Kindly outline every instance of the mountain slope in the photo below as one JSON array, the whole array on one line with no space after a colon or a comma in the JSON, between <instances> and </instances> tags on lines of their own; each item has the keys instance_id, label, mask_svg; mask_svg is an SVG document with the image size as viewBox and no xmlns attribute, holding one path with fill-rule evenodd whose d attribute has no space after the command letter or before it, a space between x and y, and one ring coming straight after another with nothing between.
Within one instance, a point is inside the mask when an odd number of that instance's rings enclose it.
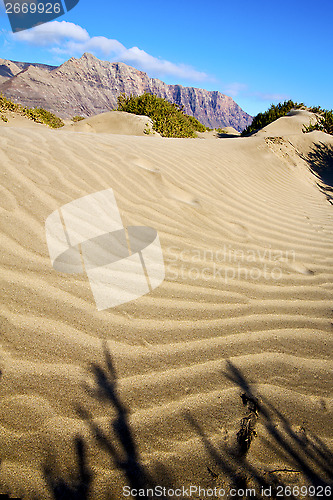
<instances>
[{"instance_id":1,"label":"mountain slope","mask_svg":"<svg viewBox=\"0 0 333 500\"><path fill-rule=\"evenodd\" d=\"M139 95L145 92L150 92L183 106L186 113L194 116L205 125L214 128L231 126L240 132L252 121L252 117L246 113L234 102L232 98L216 91L211 91L178 85L168 85L157 79L149 78L147 74L123 63L113 63L102 61L90 54L85 53L80 59L72 58L53 70L41 65L31 65L27 67L20 63L15 65L25 68L0 84L0 91L7 97L19 100L22 104L32 107L36 106L45 108L57 114L63 118L69 118L75 115L91 116L117 108L117 96L121 93Z\"/></svg>"},{"instance_id":2,"label":"mountain slope","mask_svg":"<svg viewBox=\"0 0 333 500\"><path fill-rule=\"evenodd\" d=\"M20 67L19 67L12 61L7 60L3 59L0 58L0 83L3 83L14 76L21 71Z\"/></svg>"}]
</instances>

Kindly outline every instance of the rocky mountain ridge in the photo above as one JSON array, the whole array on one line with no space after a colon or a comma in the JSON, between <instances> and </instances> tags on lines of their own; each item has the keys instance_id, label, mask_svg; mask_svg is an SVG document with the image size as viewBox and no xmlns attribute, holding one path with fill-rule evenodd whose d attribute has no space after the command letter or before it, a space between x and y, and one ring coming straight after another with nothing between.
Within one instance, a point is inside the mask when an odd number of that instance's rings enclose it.
<instances>
[{"instance_id":1,"label":"rocky mountain ridge","mask_svg":"<svg viewBox=\"0 0 333 500\"><path fill-rule=\"evenodd\" d=\"M166 84L159 79L151 78L144 72L122 63L111 63L107 61L103 61L90 54L86 53L79 59L71 58L59 67L37 64L22 63L0 59L0 92L5 96L30 107L42 107L64 118L70 118L75 115L92 116L113 109L117 108L117 98L120 93L139 95L145 92L152 93L184 107L185 113L192 115L208 127L215 128L230 126L240 131L252 122L252 117L241 109L232 98L217 91L209 91L197 88Z\"/></svg>"}]
</instances>

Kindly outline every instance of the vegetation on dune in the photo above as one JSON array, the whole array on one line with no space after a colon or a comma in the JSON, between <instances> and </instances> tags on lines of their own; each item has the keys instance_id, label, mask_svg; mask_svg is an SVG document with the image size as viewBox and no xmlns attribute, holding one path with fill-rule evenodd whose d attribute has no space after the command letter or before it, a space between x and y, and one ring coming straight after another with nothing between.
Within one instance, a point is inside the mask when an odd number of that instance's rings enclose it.
<instances>
[{"instance_id":1,"label":"vegetation on dune","mask_svg":"<svg viewBox=\"0 0 333 500\"><path fill-rule=\"evenodd\" d=\"M58 117L52 113L42 108L32 108L34 109L27 108L23 108L25 116L29 118L38 123L46 124L52 128L59 128L65 125L63 121Z\"/></svg>"},{"instance_id":2,"label":"vegetation on dune","mask_svg":"<svg viewBox=\"0 0 333 500\"><path fill-rule=\"evenodd\" d=\"M9 99L0 94L0 112L4 112L8 111L15 112L32 120L38 123L45 124L53 128L59 128L65 125L64 124L63 121L58 117L52 113L42 108L29 108L13 102ZM0 118L4 121L8 121L7 117L2 114Z\"/></svg>"},{"instance_id":3,"label":"vegetation on dune","mask_svg":"<svg viewBox=\"0 0 333 500\"><path fill-rule=\"evenodd\" d=\"M143 95L137 96L130 95L129 97L122 93L118 98L118 106L117 110L150 117L153 122L153 129L165 137L195 137L197 131L204 132L207 128L199 122L195 117L186 115L181 107L164 99L148 93L144 93Z\"/></svg>"},{"instance_id":4,"label":"vegetation on dune","mask_svg":"<svg viewBox=\"0 0 333 500\"><path fill-rule=\"evenodd\" d=\"M333 110L327 110L323 109L319 106L311 107L307 107L302 103L293 102L291 99L283 103L279 103L276 105L272 104L268 110L255 116L251 124L242 132L241 136L247 136L261 129L283 116L284 116L293 109L304 109L313 113L317 116L316 122L307 126L304 124L303 132L309 132L313 130L320 130L332 135L333 135Z\"/></svg>"},{"instance_id":5,"label":"vegetation on dune","mask_svg":"<svg viewBox=\"0 0 333 500\"><path fill-rule=\"evenodd\" d=\"M314 130L319 130L329 134L333 136L333 110L325 110L318 107L308 109L317 115L317 122L308 126L304 126L303 132L310 132Z\"/></svg>"},{"instance_id":6,"label":"vegetation on dune","mask_svg":"<svg viewBox=\"0 0 333 500\"><path fill-rule=\"evenodd\" d=\"M300 157L307 162L311 171L319 180L318 185L325 195L328 201L333 205L333 146L324 142L317 143L314 143L311 149L306 156L300 153Z\"/></svg>"},{"instance_id":7,"label":"vegetation on dune","mask_svg":"<svg viewBox=\"0 0 333 500\"><path fill-rule=\"evenodd\" d=\"M263 128L274 121L281 117L286 115L292 109L298 109L303 106L303 104L296 103L291 100L288 100L283 103L279 103L276 105L272 104L268 110L262 113L257 114L254 118L251 124L245 129L243 131L241 135L246 136Z\"/></svg>"},{"instance_id":8,"label":"vegetation on dune","mask_svg":"<svg viewBox=\"0 0 333 500\"><path fill-rule=\"evenodd\" d=\"M75 123L81 121L85 119L85 117L77 115L73 116L71 120Z\"/></svg>"}]
</instances>

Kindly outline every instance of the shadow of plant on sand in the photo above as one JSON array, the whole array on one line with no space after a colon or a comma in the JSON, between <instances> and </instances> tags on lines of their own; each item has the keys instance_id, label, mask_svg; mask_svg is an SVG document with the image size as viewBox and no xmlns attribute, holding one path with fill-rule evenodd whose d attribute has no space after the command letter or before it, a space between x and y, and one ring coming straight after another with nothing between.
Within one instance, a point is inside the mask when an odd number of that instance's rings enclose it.
<instances>
[{"instance_id":1,"label":"shadow of plant on sand","mask_svg":"<svg viewBox=\"0 0 333 500\"><path fill-rule=\"evenodd\" d=\"M331 204L333 204L333 146L330 144L326 144L321 142L314 144L311 150L306 156L301 154L300 157L307 162L311 171L321 182L316 183L324 193Z\"/></svg>"},{"instance_id":2,"label":"shadow of plant on sand","mask_svg":"<svg viewBox=\"0 0 333 500\"><path fill-rule=\"evenodd\" d=\"M96 397L109 403L116 412L116 416L111 425L120 447L117 447L109 436L96 424L88 413L82 408L78 409L79 414L86 420L93 434L101 446L108 454L117 468L123 472L126 478L129 488L137 490L142 489L155 488L155 481L150 475L141 463L138 451L128 417L128 411L120 399L117 392L117 377L110 353L105 349L104 351L106 363L106 370L94 363L91 368L94 375L97 387L96 391L91 393Z\"/></svg>"},{"instance_id":3,"label":"shadow of plant on sand","mask_svg":"<svg viewBox=\"0 0 333 500\"><path fill-rule=\"evenodd\" d=\"M252 490L251 497L259 499L280 498L296 499L300 497L305 498L323 498L330 497L333 478L333 454L319 438L306 432L300 434L294 431L287 419L271 404L255 392L239 370L232 363L228 362L228 370L224 375L242 390L241 396L244 406L247 406L247 415L240 421L240 429L237 434L237 446L229 446L216 447L204 433L199 423L194 420L189 414L187 418L201 439L207 452L216 464L216 471L208 470L220 486L224 487L226 491L233 489L237 492L241 491ZM286 466L275 470L265 470L260 467L251 464L247 457L252 441L257 435L255 428L258 419L267 430L268 438L260 437L269 450L274 450L277 456L281 457ZM290 482L290 475L297 474L299 481ZM249 494L241 495L234 495L233 498L246 498ZM282 477L286 474L290 474L288 480Z\"/></svg>"},{"instance_id":4,"label":"shadow of plant on sand","mask_svg":"<svg viewBox=\"0 0 333 500\"><path fill-rule=\"evenodd\" d=\"M87 464L85 445L82 438L78 437L75 440L75 447L78 464L78 470L70 485L68 482L58 478L55 478L52 469L48 466L44 466L44 475L49 489L52 493L55 500L88 500L89 489L92 477Z\"/></svg>"},{"instance_id":5,"label":"shadow of plant on sand","mask_svg":"<svg viewBox=\"0 0 333 500\"><path fill-rule=\"evenodd\" d=\"M213 444L203 430L202 425L187 412L185 418L201 441L208 456L214 464L214 471L208 467L203 472L212 479L212 484L228 492L233 488L238 493L232 498L241 499L250 496L239 492L252 490L251 498L266 500L286 498L290 499L325 498L333 481L333 454L319 438L306 432L301 433L295 432L286 418L271 404L255 392L237 367L228 361L225 377L241 390L241 398L247 414L242 418L234 445ZM156 484L161 484L161 478L169 487L175 487L162 465L158 473L158 478L152 476L142 464L129 420L128 412L118 395L116 372L109 352L105 349L106 368L94 364L91 368L96 384L94 389L86 388L92 397L109 404L115 415L111 420L110 433L103 430L86 410L79 408L77 412L86 423L99 445L100 452L105 451L110 460L110 470L118 469L122 472L129 487L136 490L155 489ZM55 500L87 500L95 497L89 495L93 476L87 464L86 447L82 438L76 438L76 449L78 460L78 471L72 483L52 479L52 469L45 467L45 477ZM257 426L259 422L266 430L265 436L260 436L261 442L283 460L284 467L273 470L267 470L252 463L248 456L252 441L257 437ZM158 496L141 494L140 498L154 499ZM290 481L290 474L300 479L295 481ZM120 495L113 497L110 492L110 499L118 500ZM158 498L167 498L159 495ZM197 499L202 497L193 496Z\"/></svg>"},{"instance_id":6,"label":"shadow of plant on sand","mask_svg":"<svg viewBox=\"0 0 333 500\"><path fill-rule=\"evenodd\" d=\"M126 483L131 490L140 490L154 489L157 484L142 464L137 447L129 421L127 409L119 397L117 390L117 378L115 368L109 351L105 348L104 350L106 369L96 364L91 365L91 371L94 377L96 388L86 387L87 392L94 398L110 405L110 409L115 415L110 422L110 434L102 429L94 420L87 410L81 407L77 408L77 413L86 423L92 435L97 441L100 451L105 451L110 461L110 470L118 469L123 473ZM71 483L53 478L52 470L48 467L44 468L46 480L55 500L88 500L92 484L93 476L89 469L83 439L79 437L76 440L76 452L78 463L78 472L75 478ZM168 475L161 464L158 471L163 475L163 481L168 481ZM118 500L119 497L107 496L111 499ZM159 496L161 500L166 500L167 496ZM139 498L149 498L143 494Z\"/></svg>"}]
</instances>

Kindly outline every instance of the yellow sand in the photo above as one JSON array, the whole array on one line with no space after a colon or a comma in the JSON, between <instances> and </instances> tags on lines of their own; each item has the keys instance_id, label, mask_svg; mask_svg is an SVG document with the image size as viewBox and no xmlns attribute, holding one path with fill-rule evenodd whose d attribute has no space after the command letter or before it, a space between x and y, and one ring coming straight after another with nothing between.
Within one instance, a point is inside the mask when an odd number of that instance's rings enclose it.
<instances>
[{"instance_id":1,"label":"yellow sand","mask_svg":"<svg viewBox=\"0 0 333 500\"><path fill-rule=\"evenodd\" d=\"M123 498L121 487L129 481L96 441L79 407L85 410L107 431L115 414L112 405L87 388L95 386L90 365L95 364L106 370L104 347L110 352L118 375L118 396L129 412L129 422L138 450L141 466L150 471L157 484L213 486L216 482L206 467L220 476L220 465L204 445L192 418L218 450L232 443L246 410L239 396L243 390L225 376L229 359L262 396L267 398L295 428L316 434L329 445L332 417L332 354L333 230L332 207L297 152L307 154L315 141L333 145L333 138L321 132L302 134L300 123L309 119L299 112L264 128L266 132L248 138L196 139L169 139L153 136L136 137L137 130L129 120L126 135L117 134L108 114L56 131L30 122L0 124L1 195L0 200L1 341L0 422L0 491L27 498L52 499L42 467L50 467L55 477L69 481L78 467L73 440L78 434L84 437L89 467L93 476L89 499ZM112 187L125 225L151 226L158 231L166 265L166 279L158 289L134 301L105 311L97 311L86 275L61 274L52 268L46 243L44 224L49 214L71 200ZM263 469L292 467L281 456L266 446L263 419L259 416L257 433L247 458Z\"/></svg>"},{"instance_id":2,"label":"yellow sand","mask_svg":"<svg viewBox=\"0 0 333 500\"><path fill-rule=\"evenodd\" d=\"M160 135L153 131L152 121L149 117L134 115L129 113L117 111L109 111L111 112L102 113L98 115L75 122L70 125L72 130L83 132L108 133L126 135L133 135L140 136L152 134L153 135Z\"/></svg>"}]
</instances>

